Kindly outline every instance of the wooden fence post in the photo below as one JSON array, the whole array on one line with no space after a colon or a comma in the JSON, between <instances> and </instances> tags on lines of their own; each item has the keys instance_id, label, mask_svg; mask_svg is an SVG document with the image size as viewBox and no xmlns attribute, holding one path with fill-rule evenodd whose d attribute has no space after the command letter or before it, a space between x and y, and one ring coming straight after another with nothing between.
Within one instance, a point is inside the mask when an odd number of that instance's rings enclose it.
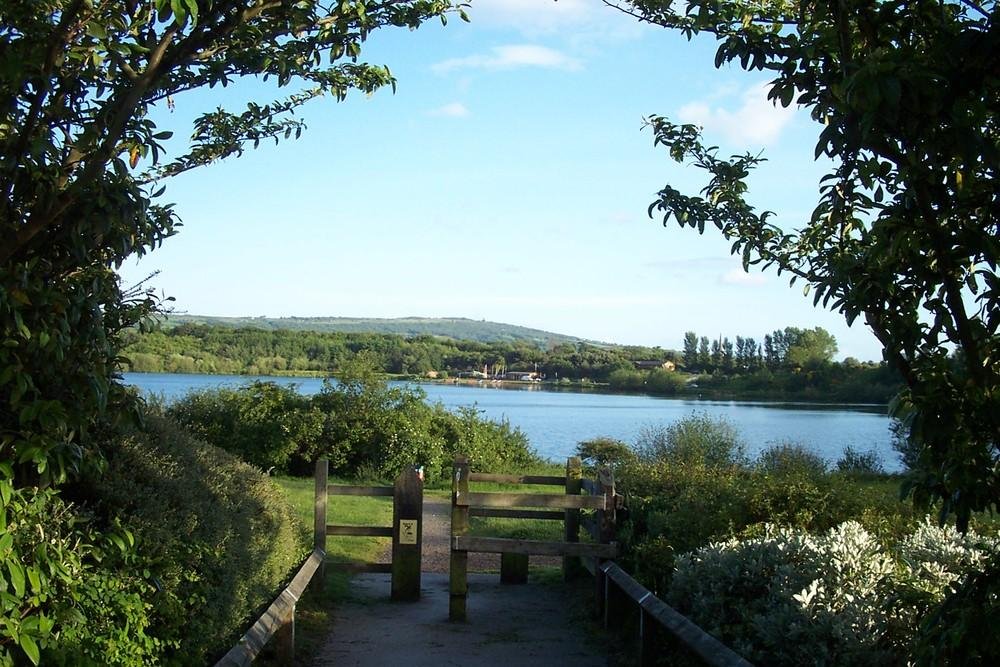
<instances>
[{"instance_id":1,"label":"wooden fence post","mask_svg":"<svg viewBox=\"0 0 1000 667\"><path fill-rule=\"evenodd\" d=\"M453 467L452 489L451 545L450 556L450 584L449 621L464 621L468 618L466 612L468 552L456 550L454 540L455 536L465 536L469 529L469 507L468 503L469 483L469 466L468 459L464 457L457 457Z\"/></svg>"},{"instance_id":2,"label":"wooden fence post","mask_svg":"<svg viewBox=\"0 0 1000 667\"><path fill-rule=\"evenodd\" d=\"M315 472L314 535L314 549L321 549L324 554L326 553L327 519L328 475L328 459L320 459L316 461ZM319 584L318 589L321 596L325 594L326 582L325 556L316 573Z\"/></svg>"},{"instance_id":3,"label":"wooden fence post","mask_svg":"<svg viewBox=\"0 0 1000 667\"><path fill-rule=\"evenodd\" d=\"M500 579L502 584L527 584L528 572L529 558L528 554L509 553L505 552L501 554L501 566Z\"/></svg>"},{"instance_id":4,"label":"wooden fence post","mask_svg":"<svg viewBox=\"0 0 1000 667\"><path fill-rule=\"evenodd\" d=\"M602 577L605 589L604 598L604 625L605 629L618 629L623 626L627 612L627 605L631 602L615 581L604 575Z\"/></svg>"},{"instance_id":5,"label":"wooden fence post","mask_svg":"<svg viewBox=\"0 0 1000 667\"><path fill-rule=\"evenodd\" d=\"M597 470L597 488L598 494L603 494L605 499L605 509L596 511L597 534L598 542L602 544L609 544L614 539L615 501L614 496L615 492L613 475L610 467L603 467ZM605 618L608 618L605 607L608 603L606 596L607 589L605 573L600 569L601 559L597 558L595 564L595 602L596 612L599 616L603 610Z\"/></svg>"},{"instance_id":6,"label":"wooden fence post","mask_svg":"<svg viewBox=\"0 0 1000 667\"><path fill-rule=\"evenodd\" d=\"M640 606L639 613L639 640L640 644L639 651L639 663L640 667L648 667L656 664L659 656L658 643L659 626L655 619L644 609Z\"/></svg>"},{"instance_id":7,"label":"wooden fence post","mask_svg":"<svg viewBox=\"0 0 1000 667\"><path fill-rule=\"evenodd\" d=\"M295 663L295 604L292 604L287 610L285 617L282 619L282 623L276 631L274 635L276 655L277 663L283 667L292 667Z\"/></svg>"},{"instance_id":8,"label":"wooden fence post","mask_svg":"<svg viewBox=\"0 0 1000 667\"><path fill-rule=\"evenodd\" d=\"M568 457L566 467L565 494L570 495L579 495L582 488L582 465L580 457ZM564 515L564 541L574 543L579 541L580 516L580 509L566 509ZM563 557L563 573L565 582L579 576L581 568L580 557Z\"/></svg>"},{"instance_id":9,"label":"wooden fence post","mask_svg":"<svg viewBox=\"0 0 1000 667\"><path fill-rule=\"evenodd\" d=\"M391 599L396 600L414 601L420 598L422 527L423 482L415 468L408 467L395 479L393 506Z\"/></svg>"}]
</instances>

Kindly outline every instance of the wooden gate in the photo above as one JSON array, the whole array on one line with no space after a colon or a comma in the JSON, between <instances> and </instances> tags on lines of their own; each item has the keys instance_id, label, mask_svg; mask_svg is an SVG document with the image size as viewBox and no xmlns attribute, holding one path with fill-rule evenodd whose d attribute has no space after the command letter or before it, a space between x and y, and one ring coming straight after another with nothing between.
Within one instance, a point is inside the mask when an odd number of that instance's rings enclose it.
<instances>
[{"instance_id":1,"label":"wooden gate","mask_svg":"<svg viewBox=\"0 0 1000 667\"><path fill-rule=\"evenodd\" d=\"M328 485L328 460L322 459L317 461L315 473L315 512L314 535L315 547L326 551L326 540L328 536L372 536L392 539L392 563L379 563L365 564L359 569L371 572L391 572L391 596L393 600L416 600L420 597L422 526L423 481L416 468L410 467L401 472L393 486ZM327 510L328 496L360 496L391 497L393 501L393 517L391 526L332 525L327 523ZM325 576L325 560L318 573L322 580Z\"/></svg>"},{"instance_id":2,"label":"wooden gate","mask_svg":"<svg viewBox=\"0 0 1000 667\"><path fill-rule=\"evenodd\" d=\"M453 472L450 571L450 596L449 617L453 622L466 620L468 552L489 552L501 554L501 579L509 582L522 580L527 571L527 556L532 555L562 556L564 560L564 574L569 578L578 558L591 558L595 560L595 571L602 574L598 566L603 560L616 558L618 552L617 545L610 541L614 534L615 499L614 484L610 469L601 470L597 480L582 480L580 460L574 457L568 460L566 477L470 473L468 458L460 457L455 460ZM554 520L564 521L564 542L469 536L469 516ZM469 482L493 482L511 484L539 484L564 486L564 494L512 493L481 493L470 491ZM580 510L596 510L597 542L579 543ZM604 579L599 576L598 589L603 597ZM589 495L580 495L583 490Z\"/></svg>"}]
</instances>

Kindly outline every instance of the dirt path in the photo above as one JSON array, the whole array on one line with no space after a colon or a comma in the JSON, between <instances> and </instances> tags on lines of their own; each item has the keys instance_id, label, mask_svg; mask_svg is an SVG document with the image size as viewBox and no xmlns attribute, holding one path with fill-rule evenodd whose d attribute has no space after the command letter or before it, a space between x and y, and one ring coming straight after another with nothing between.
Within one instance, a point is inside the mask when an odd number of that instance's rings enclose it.
<instances>
[{"instance_id":1,"label":"dirt path","mask_svg":"<svg viewBox=\"0 0 1000 667\"><path fill-rule=\"evenodd\" d=\"M363 574L352 579L351 598L336 606L333 629L314 664L319 667L372 666L440 667L445 665L480 666L596 667L609 664L600 644L586 635L589 624L582 616L587 612L579 607L579 591L561 583L506 585L499 584L499 554L469 554L468 622L451 624L448 620L448 587L450 504L445 500L431 498L424 501L421 600L409 603L389 601L390 577L383 574ZM558 558L545 560L547 564L560 564ZM533 557L531 563L544 562Z\"/></svg>"}]
</instances>

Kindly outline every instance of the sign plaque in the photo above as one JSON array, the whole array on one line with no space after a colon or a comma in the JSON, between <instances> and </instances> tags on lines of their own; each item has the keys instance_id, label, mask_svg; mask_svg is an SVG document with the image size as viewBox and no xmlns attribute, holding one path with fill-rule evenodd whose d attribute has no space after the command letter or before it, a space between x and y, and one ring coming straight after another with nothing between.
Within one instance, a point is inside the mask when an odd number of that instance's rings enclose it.
<instances>
[{"instance_id":1,"label":"sign plaque","mask_svg":"<svg viewBox=\"0 0 1000 667\"><path fill-rule=\"evenodd\" d=\"M403 545L413 545L417 544L417 520L410 520L404 519L399 521L399 543Z\"/></svg>"}]
</instances>

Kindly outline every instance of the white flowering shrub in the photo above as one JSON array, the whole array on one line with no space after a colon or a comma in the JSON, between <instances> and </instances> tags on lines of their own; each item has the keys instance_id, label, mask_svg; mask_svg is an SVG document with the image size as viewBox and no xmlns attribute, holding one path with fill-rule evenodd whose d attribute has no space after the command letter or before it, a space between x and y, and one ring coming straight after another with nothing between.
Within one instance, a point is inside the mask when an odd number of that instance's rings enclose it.
<instances>
[{"instance_id":1,"label":"white flowering shrub","mask_svg":"<svg viewBox=\"0 0 1000 667\"><path fill-rule=\"evenodd\" d=\"M913 635L928 606L941 600L964 575L980 566L991 553L999 552L998 541L924 523L893 550L886 549L857 522L848 521L822 534L812 535L800 530L764 525L758 536L715 543L678 557L668 601L714 635L759 665L868 665L905 663Z\"/></svg>"}]
</instances>

